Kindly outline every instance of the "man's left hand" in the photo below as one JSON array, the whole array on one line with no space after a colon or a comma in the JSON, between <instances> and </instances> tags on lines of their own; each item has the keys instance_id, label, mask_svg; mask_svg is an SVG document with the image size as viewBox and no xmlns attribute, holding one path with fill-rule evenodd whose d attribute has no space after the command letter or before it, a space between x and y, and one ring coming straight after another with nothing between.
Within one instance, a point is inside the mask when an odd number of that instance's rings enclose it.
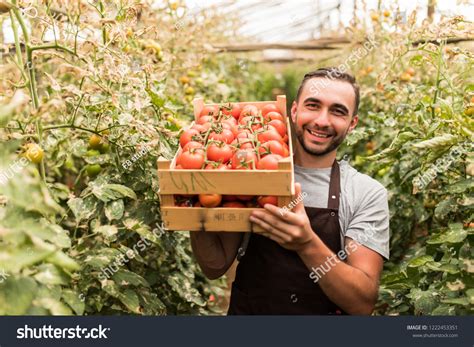
<instances>
[{"instance_id":1,"label":"man's left hand","mask_svg":"<svg viewBox=\"0 0 474 347\"><path fill-rule=\"evenodd\" d=\"M265 211L254 210L250 217L250 221L260 226L264 231L255 232L273 240L286 249L298 252L303 250L316 240L316 235L312 229L302 201L299 201L292 211L288 210L269 204L264 205ZM301 187L300 183L295 183L295 191L296 197L301 196Z\"/></svg>"}]
</instances>

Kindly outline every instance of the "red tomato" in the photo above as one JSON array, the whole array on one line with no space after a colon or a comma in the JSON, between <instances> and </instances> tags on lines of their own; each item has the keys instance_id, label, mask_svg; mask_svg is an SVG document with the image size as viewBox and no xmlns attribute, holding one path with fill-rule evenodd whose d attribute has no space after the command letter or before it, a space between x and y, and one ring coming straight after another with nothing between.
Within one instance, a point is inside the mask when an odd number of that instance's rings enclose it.
<instances>
[{"instance_id":1,"label":"red tomato","mask_svg":"<svg viewBox=\"0 0 474 347\"><path fill-rule=\"evenodd\" d=\"M177 170L182 169L184 168L179 164L175 166L175 169L179 169Z\"/></svg>"},{"instance_id":2,"label":"red tomato","mask_svg":"<svg viewBox=\"0 0 474 347\"><path fill-rule=\"evenodd\" d=\"M225 142L225 143L230 144L234 139L234 135L232 131L228 129L222 128L224 129L216 129L215 131L211 131L208 138L213 140Z\"/></svg>"},{"instance_id":3,"label":"red tomato","mask_svg":"<svg viewBox=\"0 0 474 347\"><path fill-rule=\"evenodd\" d=\"M210 123L200 124L195 123L191 128L191 129L195 129L202 133L208 130L210 126Z\"/></svg>"},{"instance_id":4,"label":"red tomato","mask_svg":"<svg viewBox=\"0 0 474 347\"><path fill-rule=\"evenodd\" d=\"M219 194L199 194L199 201L203 207L212 208L219 206L222 200L222 196Z\"/></svg>"},{"instance_id":5,"label":"red tomato","mask_svg":"<svg viewBox=\"0 0 474 347\"><path fill-rule=\"evenodd\" d=\"M225 164L217 162L211 162L206 165L205 170L230 170L229 166Z\"/></svg>"},{"instance_id":6,"label":"red tomato","mask_svg":"<svg viewBox=\"0 0 474 347\"><path fill-rule=\"evenodd\" d=\"M252 140L247 138L236 138L232 143L233 146L239 149L252 149L254 148L254 144Z\"/></svg>"},{"instance_id":7,"label":"red tomato","mask_svg":"<svg viewBox=\"0 0 474 347\"><path fill-rule=\"evenodd\" d=\"M237 138L245 138L253 140L255 137L253 133L247 129L243 129L241 130L240 130L236 137Z\"/></svg>"},{"instance_id":8,"label":"red tomato","mask_svg":"<svg viewBox=\"0 0 474 347\"><path fill-rule=\"evenodd\" d=\"M235 152L231 160L232 168L233 169L250 170L255 169L258 163L258 159L256 154L252 151L248 150L242 150L240 149Z\"/></svg>"},{"instance_id":9,"label":"red tomato","mask_svg":"<svg viewBox=\"0 0 474 347\"><path fill-rule=\"evenodd\" d=\"M203 144L199 142L195 141L189 141L183 148L183 152L187 151L194 148L203 148Z\"/></svg>"},{"instance_id":10,"label":"red tomato","mask_svg":"<svg viewBox=\"0 0 474 347\"><path fill-rule=\"evenodd\" d=\"M193 207L202 207L201 203L198 201L194 203Z\"/></svg>"},{"instance_id":11,"label":"red tomato","mask_svg":"<svg viewBox=\"0 0 474 347\"><path fill-rule=\"evenodd\" d=\"M265 120L268 121L275 120L279 120L284 121L284 119L283 115L278 112L275 112L274 111L267 113L265 116Z\"/></svg>"},{"instance_id":12,"label":"red tomato","mask_svg":"<svg viewBox=\"0 0 474 347\"><path fill-rule=\"evenodd\" d=\"M238 123L237 119L233 118L235 117L229 116L225 116L221 118L221 122L224 123L224 122L228 123L232 125L237 125Z\"/></svg>"},{"instance_id":13,"label":"red tomato","mask_svg":"<svg viewBox=\"0 0 474 347\"><path fill-rule=\"evenodd\" d=\"M289 140L288 134L285 134L283 137L283 141L287 144Z\"/></svg>"},{"instance_id":14,"label":"red tomato","mask_svg":"<svg viewBox=\"0 0 474 347\"><path fill-rule=\"evenodd\" d=\"M232 148L228 145L222 142L220 143L211 143L207 148L207 159L213 161L217 162L226 163L230 160L233 154Z\"/></svg>"},{"instance_id":15,"label":"red tomato","mask_svg":"<svg viewBox=\"0 0 474 347\"><path fill-rule=\"evenodd\" d=\"M268 125L274 127L283 138L287 133L287 131L286 126L284 122L280 120L275 119L268 122Z\"/></svg>"},{"instance_id":16,"label":"red tomato","mask_svg":"<svg viewBox=\"0 0 474 347\"><path fill-rule=\"evenodd\" d=\"M269 204L273 205L278 206L278 197L276 196L259 196L257 199L258 204L263 208L265 204Z\"/></svg>"},{"instance_id":17,"label":"red tomato","mask_svg":"<svg viewBox=\"0 0 474 347\"><path fill-rule=\"evenodd\" d=\"M274 140L270 140L270 141L263 143L259 148L259 152L261 156L264 156L268 154L275 154L280 155L283 157L287 157L289 153L285 150L284 146L281 142Z\"/></svg>"},{"instance_id":18,"label":"red tomato","mask_svg":"<svg viewBox=\"0 0 474 347\"><path fill-rule=\"evenodd\" d=\"M231 130L235 138L238 134L238 130L237 126L229 123L230 122L223 121L222 123L222 127L225 129Z\"/></svg>"},{"instance_id":19,"label":"red tomato","mask_svg":"<svg viewBox=\"0 0 474 347\"><path fill-rule=\"evenodd\" d=\"M179 160L180 165L185 169L201 169L205 161L205 158L204 151L200 149L191 149L191 150L181 153Z\"/></svg>"},{"instance_id":20,"label":"red tomato","mask_svg":"<svg viewBox=\"0 0 474 347\"><path fill-rule=\"evenodd\" d=\"M196 139L200 138L200 133L198 130L194 129L191 128L191 129L186 130L181 134L180 139L180 143L181 147L183 147L189 142Z\"/></svg>"},{"instance_id":21,"label":"red tomato","mask_svg":"<svg viewBox=\"0 0 474 347\"><path fill-rule=\"evenodd\" d=\"M241 117L250 116L257 116L258 114L258 109L256 106L252 105L247 105L245 106L244 106L240 114L240 119Z\"/></svg>"},{"instance_id":22,"label":"red tomato","mask_svg":"<svg viewBox=\"0 0 474 347\"><path fill-rule=\"evenodd\" d=\"M247 206L242 203L237 201L231 201L223 203L223 207L230 208L244 208Z\"/></svg>"},{"instance_id":23,"label":"red tomato","mask_svg":"<svg viewBox=\"0 0 474 347\"><path fill-rule=\"evenodd\" d=\"M214 119L213 117L208 115L203 115L205 116L201 116L196 122L198 124L202 125L206 123L211 123L215 120Z\"/></svg>"},{"instance_id":24,"label":"red tomato","mask_svg":"<svg viewBox=\"0 0 474 347\"><path fill-rule=\"evenodd\" d=\"M240 116L242 110L240 106L236 104L235 103L231 111L231 114L237 121Z\"/></svg>"},{"instance_id":25,"label":"red tomato","mask_svg":"<svg viewBox=\"0 0 474 347\"><path fill-rule=\"evenodd\" d=\"M283 140L282 137L275 128L267 128L269 127L265 128L260 132L257 135L258 140L263 143L272 140L282 141Z\"/></svg>"},{"instance_id":26,"label":"red tomato","mask_svg":"<svg viewBox=\"0 0 474 347\"><path fill-rule=\"evenodd\" d=\"M276 105L274 104L266 104L262 109L262 115L265 117L266 114L270 112L278 112L279 114L279 111Z\"/></svg>"},{"instance_id":27,"label":"red tomato","mask_svg":"<svg viewBox=\"0 0 474 347\"><path fill-rule=\"evenodd\" d=\"M261 158L257 165L257 169L262 170L277 170L278 168L278 161L283 158L282 157L282 156L275 154L269 154L262 158Z\"/></svg>"},{"instance_id":28,"label":"red tomato","mask_svg":"<svg viewBox=\"0 0 474 347\"><path fill-rule=\"evenodd\" d=\"M218 107L216 106L204 106L202 110L201 109L200 117L208 115L216 117L218 116Z\"/></svg>"},{"instance_id":29,"label":"red tomato","mask_svg":"<svg viewBox=\"0 0 474 347\"><path fill-rule=\"evenodd\" d=\"M233 195L223 195L223 201L229 202L231 201L235 201L237 200L237 196Z\"/></svg>"}]
</instances>

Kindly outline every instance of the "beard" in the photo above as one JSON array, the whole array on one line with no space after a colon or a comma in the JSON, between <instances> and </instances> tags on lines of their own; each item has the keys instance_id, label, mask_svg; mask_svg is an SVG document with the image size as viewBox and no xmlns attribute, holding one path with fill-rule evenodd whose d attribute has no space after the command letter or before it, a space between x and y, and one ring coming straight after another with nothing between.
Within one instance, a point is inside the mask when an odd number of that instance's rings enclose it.
<instances>
[{"instance_id":1,"label":"beard","mask_svg":"<svg viewBox=\"0 0 474 347\"><path fill-rule=\"evenodd\" d=\"M333 134L330 141L328 143L318 144L306 139L304 135L307 131L306 125L301 128L303 129L295 129L297 139L303 149L309 154L317 156L323 156L333 151L339 147L343 142L348 132L349 128L343 134L338 134L333 131L328 131L328 129L316 129L321 131Z\"/></svg>"}]
</instances>

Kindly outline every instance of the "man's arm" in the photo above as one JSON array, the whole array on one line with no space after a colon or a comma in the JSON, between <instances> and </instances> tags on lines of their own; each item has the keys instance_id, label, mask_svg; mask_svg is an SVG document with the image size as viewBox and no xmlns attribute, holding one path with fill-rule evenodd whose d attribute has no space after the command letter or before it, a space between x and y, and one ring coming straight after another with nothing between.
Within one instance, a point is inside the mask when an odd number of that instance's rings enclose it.
<instances>
[{"instance_id":1,"label":"man's arm","mask_svg":"<svg viewBox=\"0 0 474 347\"><path fill-rule=\"evenodd\" d=\"M202 270L207 277L211 279L216 279L222 276L227 271L234 261L236 257L238 249L241 243L242 237L242 233L224 232L211 232L200 231L196 232L191 232L191 245L195 256Z\"/></svg>"},{"instance_id":2,"label":"man's arm","mask_svg":"<svg viewBox=\"0 0 474 347\"><path fill-rule=\"evenodd\" d=\"M346 238L347 259L346 263L340 260L321 240L315 233L314 238L303 250L297 252L307 267L312 272L310 277L320 284L321 288L329 298L332 301L349 314L362 315L370 315L374 308L378 295L378 287L380 274L383 266L383 259L378 253L364 246L349 238ZM317 270L322 264L326 270L329 265L330 267L329 271L325 272ZM318 274L322 274L321 278Z\"/></svg>"}]
</instances>

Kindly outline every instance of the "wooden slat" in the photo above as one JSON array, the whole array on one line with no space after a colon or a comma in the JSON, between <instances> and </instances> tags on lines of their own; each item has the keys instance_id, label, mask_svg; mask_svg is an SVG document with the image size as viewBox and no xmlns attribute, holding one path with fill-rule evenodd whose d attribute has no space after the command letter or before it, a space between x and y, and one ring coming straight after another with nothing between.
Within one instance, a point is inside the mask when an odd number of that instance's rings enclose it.
<instances>
[{"instance_id":1,"label":"wooden slat","mask_svg":"<svg viewBox=\"0 0 474 347\"><path fill-rule=\"evenodd\" d=\"M264 210L259 208L201 208L197 207L193 208L179 207L163 207L161 210L165 228L170 230L183 231L197 231L202 230L210 232L240 232L261 231L262 229L249 221L249 217L252 211L257 210Z\"/></svg>"}]
</instances>

